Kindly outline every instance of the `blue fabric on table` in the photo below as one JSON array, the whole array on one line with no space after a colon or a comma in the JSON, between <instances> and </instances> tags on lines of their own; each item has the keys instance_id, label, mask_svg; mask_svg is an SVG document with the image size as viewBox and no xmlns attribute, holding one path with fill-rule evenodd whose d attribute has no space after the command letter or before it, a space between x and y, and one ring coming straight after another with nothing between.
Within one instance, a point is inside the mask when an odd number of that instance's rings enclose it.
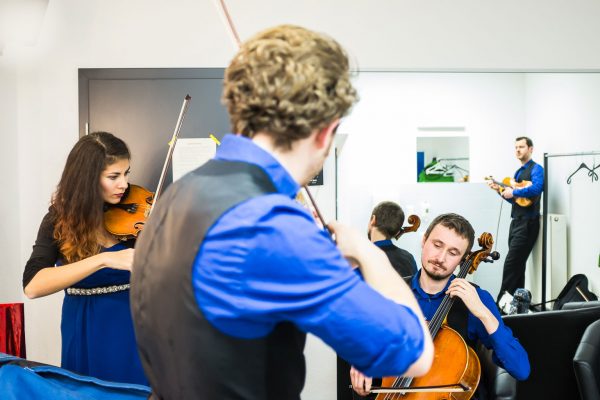
<instances>
[{"instance_id":1,"label":"blue fabric on table","mask_svg":"<svg viewBox=\"0 0 600 400\"><path fill-rule=\"evenodd\" d=\"M147 399L151 392L150 388L142 385L118 383L105 381L91 377L79 375L58 367L29 361L16 357L0 353L0 398L5 400L40 399L71 400L80 399L101 399L130 400Z\"/></svg>"}]
</instances>

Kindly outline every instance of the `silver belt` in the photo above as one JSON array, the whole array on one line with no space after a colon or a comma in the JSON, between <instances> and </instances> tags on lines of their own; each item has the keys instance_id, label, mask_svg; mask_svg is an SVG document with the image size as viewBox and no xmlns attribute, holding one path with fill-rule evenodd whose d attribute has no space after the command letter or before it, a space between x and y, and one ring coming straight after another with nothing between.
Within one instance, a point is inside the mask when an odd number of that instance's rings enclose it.
<instances>
[{"instance_id":1,"label":"silver belt","mask_svg":"<svg viewBox=\"0 0 600 400\"><path fill-rule=\"evenodd\" d=\"M85 296L107 294L114 293L127 290L130 288L130 284L124 284L120 285L116 285L103 287L91 288L67 288L66 291L68 295L81 295Z\"/></svg>"}]
</instances>

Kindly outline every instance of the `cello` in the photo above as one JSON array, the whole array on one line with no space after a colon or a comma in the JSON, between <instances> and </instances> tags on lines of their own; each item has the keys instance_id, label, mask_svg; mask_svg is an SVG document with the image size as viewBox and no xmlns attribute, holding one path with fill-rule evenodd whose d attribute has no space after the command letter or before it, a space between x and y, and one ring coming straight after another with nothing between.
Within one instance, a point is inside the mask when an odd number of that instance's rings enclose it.
<instances>
[{"instance_id":1,"label":"cello","mask_svg":"<svg viewBox=\"0 0 600 400\"><path fill-rule=\"evenodd\" d=\"M454 329L450 328L445 322L455 299L447 294L429 323L429 330L434 342L434 359L430 370L426 375L417 378L405 377L384 377L381 387L373 387L371 393L377 393L376 400L439 400L446 399L467 400L471 398L475 391L479 382L481 371L480 362L475 352ZM481 249L470 253L461 264L457 278L465 278L467 274L475 272L481 262L492 262L499 258L499 253L491 251L493 243L492 234L484 233L477 239Z\"/></svg>"}]
</instances>

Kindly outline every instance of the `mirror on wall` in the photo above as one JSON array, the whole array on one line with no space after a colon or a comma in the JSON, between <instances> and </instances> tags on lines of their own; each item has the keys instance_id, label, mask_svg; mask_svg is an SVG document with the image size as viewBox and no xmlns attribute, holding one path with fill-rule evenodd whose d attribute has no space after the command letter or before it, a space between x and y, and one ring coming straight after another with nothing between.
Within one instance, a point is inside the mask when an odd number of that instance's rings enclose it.
<instances>
[{"instance_id":1,"label":"mirror on wall","mask_svg":"<svg viewBox=\"0 0 600 400\"><path fill-rule=\"evenodd\" d=\"M469 182L469 136L417 136L417 182Z\"/></svg>"},{"instance_id":2,"label":"mirror on wall","mask_svg":"<svg viewBox=\"0 0 600 400\"><path fill-rule=\"evenodd\" d=\"M477 233L488 232L493 234L495 248L501 255L501 261L478 271L472 280L496 296L502 278L502 264L507 254L511 206L486 186L485 177L492 176L499 180L512 176L521 165L515 154L515 138L528 135L534 142L533 160L543 165L545 153L587 153L600 150L600 76L599 72L446 72L364 71L357 77L360 99L342 125L349 137L339 160L338 219L357 227L363 227L377 201L394 200L408 213L414 213L421 217L424 230L436 215L449 212L458 213L469 220ZM592 155L569 157L551 157L545 170L547 206L545 213L562 215L568 220L566 242L555 234L547 237L548 248L566 248L567 260L560 263L569 276L584 272L596 289L600 288L600 272L597 246L590 253L589 238L594 235L593 228L600 223L594 212L597 208L582 203L599 199L595 192L600 183L583 174L577 182L567 183L568 177L583 163L593 166L598 165L600 157ZM425 167L434 160L451 158L468 158L468 160L449 160L469 172L469 184L429 184L415 183ZM540 233L539 245L528 262L526 283L535 298L541 300L542 250ZM418 234L405 236L399 245L416 256L420 254L422 241ZM548 257L546 279L550 282L551 261Z\"/></svg>"}]
</instances>

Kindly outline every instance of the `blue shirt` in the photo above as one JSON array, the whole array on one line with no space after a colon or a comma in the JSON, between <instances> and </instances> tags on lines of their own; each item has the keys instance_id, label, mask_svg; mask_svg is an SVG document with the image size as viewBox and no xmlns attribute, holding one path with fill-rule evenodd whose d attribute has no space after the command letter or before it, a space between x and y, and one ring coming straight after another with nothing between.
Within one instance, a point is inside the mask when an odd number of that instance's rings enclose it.
<instances>
[{"instance_id":1,"label":"blue shirt","mask_svg":"<svg viewBox=\"0 0 600 400\"><path fill-rule=\"evenodd\" d=\"M192 277L196 301L208 321L222 332L240 338L258 338L269 334L279 322L290 321L303 331L316 335L329 345L343 358L370 376L398 375L407 369L422 353L424 344L423 334L417 317L410 309L385 298L358 277L327 234L317 226L311 214L294 199L300 187L283 166L270 154L245 137L227 135L217 150L216 159L252 163L262 168L272 180L277 192L247 200L224 213L208 231L194 261Z\"/></svg>"},{"instance_id":2,"label":"blue shirt","mask_svg":"<svg viewBox=\"0 0 600 400\"><path fill-rule=\"evenodd\" d=\"M512 335L512 331L504 324L491 295L483 289L476 287L477 292L484 305L489 309L499 322L497 330L489 335L481 321L470 312L468 312L467 331L469 340L474 341L478 340L487 348L493 350L493 359L496 364L504 369L517 380L524 380L529 376L530 366L527 353L516 338ZM426 319L431 320L441 303L452 280L456 278L453 274L444 289L436 294L429 294L423 291L419 284L421 269L411 280L411 288Z\"/></svg>"}]
</instances>

